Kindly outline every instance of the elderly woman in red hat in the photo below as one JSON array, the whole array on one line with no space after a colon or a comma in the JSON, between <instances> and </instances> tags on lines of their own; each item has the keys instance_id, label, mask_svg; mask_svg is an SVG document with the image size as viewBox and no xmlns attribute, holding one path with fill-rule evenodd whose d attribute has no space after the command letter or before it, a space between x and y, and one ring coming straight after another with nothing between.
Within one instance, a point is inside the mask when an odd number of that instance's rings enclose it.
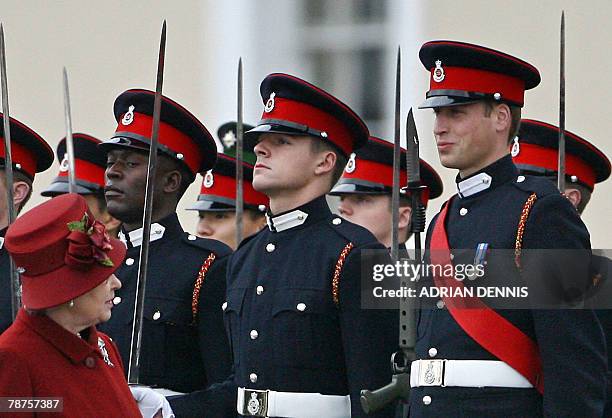
<instances>
[{"instance_id":1,"label":"elderly woman in red hat","mask_svg":"<svg viewBox=\"0 0 612 418\"><path fill-rule=\"evenodd\" d=\"M120 357L115 346L108 336L96 331L95 325L110 319L115 289L121 288L121 283L113 273L125 258L126 248L119 240L109 238L102 223L94 220L83 197L76 194L65 194L39 205L16 220L7 231L5 245L21 274L23 305L11 327L0 336L0 397L5 397L4 404L0 404L0 416L5 412L57 412L60 417L141 417L141 413L126 382ZM11 402L11 398L45 398L53 400L46 402Z\"/></svg>"}]
</instances>

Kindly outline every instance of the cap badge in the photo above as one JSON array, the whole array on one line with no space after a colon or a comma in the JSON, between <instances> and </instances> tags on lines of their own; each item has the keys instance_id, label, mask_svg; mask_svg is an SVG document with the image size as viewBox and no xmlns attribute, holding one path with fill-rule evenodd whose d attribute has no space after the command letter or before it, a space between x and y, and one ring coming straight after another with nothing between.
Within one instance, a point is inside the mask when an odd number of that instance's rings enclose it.
<instances>
[{"instance_id":1,"label":"cap badge","mask_svg":"<svg viewBox=\"0 0 612 418\"><path fill-rule=\"evenodd\" d=\"M212 170L208 170L205 175L203 184L205 188L210 188L213 186L214 182L214 176Z\"/></svg>"},{"instance_id":2,"label":"cap badge","mask_svg":"<svg viewBox=\"0 0 612 418\"><path fill-rule=\"evenodd\" d=\"M516 157L520 153L520 149L519 140L518 136L515 136L511 150L511 155L512 157Z\"/></svg>"},{"instance_id":3,"label":"cap badge","mask_svg":"<svg viewBox=\"0 0 612 418\"><path fill-rule=\"evenodd\" d=\"M443 81L445 77L444 69L442 67L442 61L438 59L435 63L436 66L433 72L433 80L438 83Z\"/></svg>"},{"instance_id":4,"label":"cap badge","mask_svg":"<svg viewBox=\"0 0 612 418\"><path fill-rule=\"evenodd\" d=\"M133 122L134 118L134 111L135 107L132 105L128 107L128 112L124 114L124 115L121 122L124 125L129 125Z\"/></svg>"},{"instance_id":5,"label":"cap badge","mask_svg":"<svg viewBox=\"0 0 612 418\"><path fill-rule=\"evenodd\" d=\"M223 144L225 148L231 148L236 144L237 140L235 133L230 130L225 133L225 134L222 139Z\"/></svg>"},{"instance_id":6,"label":"cap badge","mask_svg":"<svg viewBox=\"0 0 612 418\"><path fill-rule=\"evenodd\" d=\"M355 153L351 153L350 157L346 165L345 170L348 173L352 173L355 171L356 167L356 155Z\"/></svg>"},{"instance_id":7,"label":"cap badge","mask_svg":"<svg viewBox=\"0 0 612 418\"><path fill-rule=\"evenodd\" d=\"M67 172L69 169L69 164L68 155L64 153L64 157L60 164L60 172Z\"/></svg>"},{"instance_id":8,"label":"cap badge","mask_svg":"<svg viewBox=\"0 0 612 418\"><path fill-rule=\"evenodd\" d=\"M275 99L274 101L275 95L275 94L276 93L272 92L269 97L265 105L264 111L267 113L269 113L274 109L275 103Z\"/></svg>"}]
</instances>

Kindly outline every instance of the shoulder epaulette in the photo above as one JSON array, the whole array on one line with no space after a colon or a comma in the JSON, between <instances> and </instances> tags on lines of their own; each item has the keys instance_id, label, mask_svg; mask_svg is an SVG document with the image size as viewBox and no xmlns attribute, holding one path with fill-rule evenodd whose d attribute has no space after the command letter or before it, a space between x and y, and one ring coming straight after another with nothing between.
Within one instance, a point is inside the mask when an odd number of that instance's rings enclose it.
<instances>
[{"instance_id":1,"label":"shoulder epaulette","mask_svg":"<svg viewBox=\"0 0 612 418\"><path fill-rule=\"evenodd\" d=\"M514 186L526 192L530 195L534 193L540 198L552 194L559 194L559 192L555 185L548 179L536 176L523 175L519 175L513 182Z\"/></svg>"},{"instance_id":2,"label":"shoulder epaulette","mask_svg":"<svg viewBox=\"0 0 612 418\"><path fill-rule=\"evenodd\" d=\"M327 220L328 226L347 241L352 243L356 247L371 243L377 243L375 236L370 231L363 227L346 220L338 216L334 216Z\"/></svg>"},{"instance_id":3,"label":"shoulder epaulette","mask_svg":"<svg viewBox=\"0 0 612 418\"><path fill-rule=\"evenodd\" d=\"M218 258L223 257L232 253L231 248L225 244L217 240L210 239L197 237L194 235L189 234L185 234L182 238L183 241L192 246L200 248L209 252L214 253Z\"/></svg>"}]
</instances>

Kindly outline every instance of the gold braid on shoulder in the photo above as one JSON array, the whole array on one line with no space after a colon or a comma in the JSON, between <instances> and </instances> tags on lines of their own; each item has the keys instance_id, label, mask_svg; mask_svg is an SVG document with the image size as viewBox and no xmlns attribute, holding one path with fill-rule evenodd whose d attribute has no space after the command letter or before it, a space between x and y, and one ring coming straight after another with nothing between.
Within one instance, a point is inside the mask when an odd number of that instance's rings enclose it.
<instances>
[{"instance_id":1,"label":"gold braid on shoulder","mask_svg":"<svg viewBox=\"0 0 612 418\"><path fill-rule=\"evenodd\" d=\"M192 298L192 324L195 324L197 321L197 317L200 295L201 288L204 282L206 274L216 257L214 253L211 253L204 262L201 267L199 271L197 279L194 286Z\"/></svg>"},{"instance_id":2,"label":"gold braid on shoulder","mask_svg":"<svg viewBox=\"0 0 612 418\"><path fill-rule=\"evenodd\" d=\"M526 201L523 207L520 218L517 231L515 246L515 264L520 271L521 267L521 260L520 260L522 249L522 242L526 223L530 212L537 198L536 194L532 193Z\"/></svg>"},{"instance_id":3,"label":"gold braid on shoulder","mask_svg":"<svg viewBox=\"0 0 612 418\"><path fill-rule=\"evenodd\" d=\"M339 303L339 290L340 276L344 262L346 258L350 252L354 247L353 243L349 242L344 248L341 253L338 259L335 267L334 274L332 281L332 293L333 301L337 306Z\"/></svg>"}]
</instances>

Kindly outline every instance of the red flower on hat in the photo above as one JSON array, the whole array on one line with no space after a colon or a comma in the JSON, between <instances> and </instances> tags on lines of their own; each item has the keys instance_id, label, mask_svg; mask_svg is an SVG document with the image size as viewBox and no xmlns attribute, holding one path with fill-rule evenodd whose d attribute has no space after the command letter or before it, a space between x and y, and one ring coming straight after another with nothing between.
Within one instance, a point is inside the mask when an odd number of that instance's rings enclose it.
<instances>
[{"instance_id":1,"label":"red flower on hat","mask_svg":"<svg viewBox=\"0 0 612 418\"><path fill-rule=\"evenodd\" d=\"M76 268L86 268L95 262L108 267L115 266L107 253L113 248L111 244L109 235L106 232L104 224L96 220L91 223L89 217L86 212L80 221L74 221L67 224L68 228L71 232L67 238L69 242L68 248L65 257L66 264Z\"/></svg>"}]
</instances>

